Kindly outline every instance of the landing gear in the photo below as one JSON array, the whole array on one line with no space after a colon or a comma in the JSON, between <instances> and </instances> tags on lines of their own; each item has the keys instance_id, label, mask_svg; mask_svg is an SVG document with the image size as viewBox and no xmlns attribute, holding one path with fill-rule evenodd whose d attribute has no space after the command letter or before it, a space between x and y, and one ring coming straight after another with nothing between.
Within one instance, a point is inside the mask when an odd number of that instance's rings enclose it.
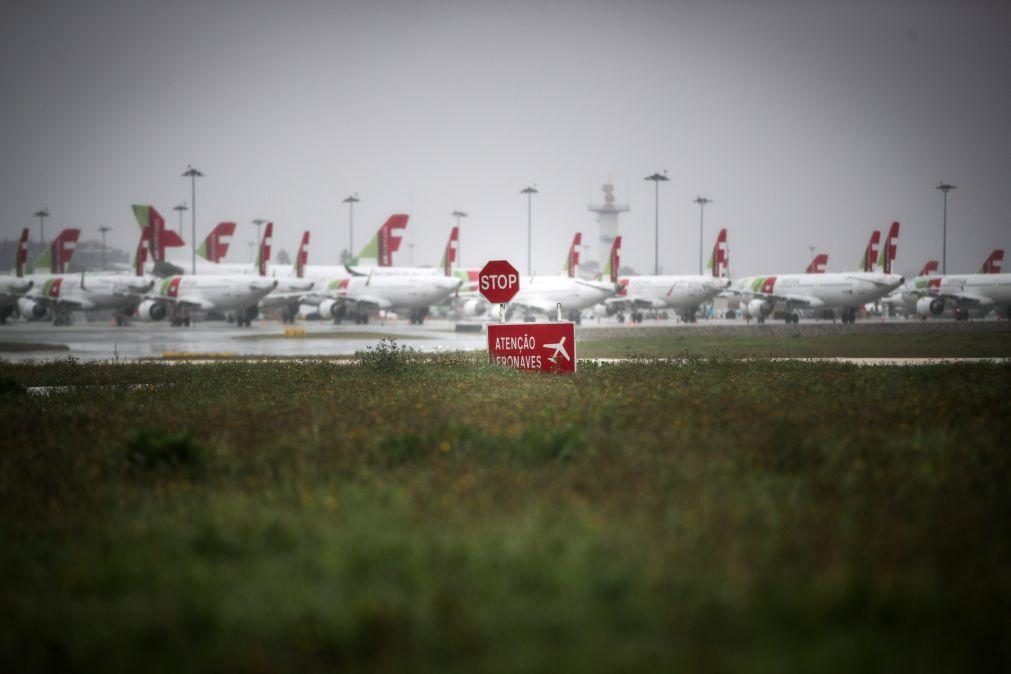
<instances>
[{"instance_id":1,"label":"landing gear","mask_svg":"<svg viewBox=\"0 0 1011 674\"><path fill-rule=\"evenodd\" d=\"M282 323L287 324L294 324L298 313L298 303L284 304L281 312L282 316Z\"/></svg>"},{"instance_id":2,"label":"landing gear","mask_svg":"<svg viewBox=\"0 0 1011 674\"><path fill-rule=\"evenodd\" d=\"M568 318L569 320L577 325L581 325L581 318L582 312L575 310L569 311Z\"/></svg>"},{"instance_id":3,"label":"landing gear","mask_svg":"<svg viewBox=\"0 0 1011 674\"><path fill-rule=\"evenodd\" d=\"M70 311L59 307L55 307L54 311L53 326L66 326L72 324Z\"/></svg>"},{"instance_id":4,"label":"landing gear","mask_svg":"<svg viewBox=\"0 0 1011 674\"><path fill-rule=\"evenodd\" d=\"M0 308L0 325L6 324L7 319L13 315L14 309L14 305L8 305Z\"/></svg>"},{"instance_id":5,"label":"landing gear","mask_svg":"<svg viewBox=\"0 0 1011 674\"><path fill-rule=\"evenodd\" d=\"M786 324L799 324L799 314L795 312L787 312L784 317Z\"/></svg>"},{"instance_id":6,"label":"landing gear","mask_svg":"<svg viewBox=\"0 0 1011 674\"><path fill-rule=\"evenodd\" d=\"M965 308L961 306L956 306L954 310L955 321L969 321L969 311Z\"/></svg>"},{"instance_id":7,"label":"landing gear","mask_svg":"<svg viewBox=\"0 0 1011 674\"><path fill-rule=\"evenodd\" d=\"M840 317L841 322L845 324L851 324L855 323L857 310L853 307L849 307L842 310Z\"/></svg>"},{"instance_id":8,"label":"landing gear","mask_svg":"<svg viewBox=\"0 0 1011 674\"><path fill-rule=\"evenodd\" d=\"M424 321L428 314L428 308L422 308L420 309L412 309L410 312L410 324L422 325Z\"/></svg>"}]
</instances>

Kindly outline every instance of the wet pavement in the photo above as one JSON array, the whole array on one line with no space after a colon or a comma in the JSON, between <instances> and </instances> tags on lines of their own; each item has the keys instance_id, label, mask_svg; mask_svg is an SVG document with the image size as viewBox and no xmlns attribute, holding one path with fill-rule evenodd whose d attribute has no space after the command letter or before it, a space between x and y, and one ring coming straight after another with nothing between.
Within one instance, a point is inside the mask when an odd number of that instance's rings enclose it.
<instances>
[{"instance_id":1,"label":"wet pavement","mask_svg":"<svg viewBox=\"0 0 1011 674\"><path fill-rule=\"evenodd\" d=\"M235 356L294 357L331 356L350 356L369 347L373 347L384 337L394 338L400 344L425 352L484 349L487 343L482 332L455 332L455 322L432 320L421 326L399 323L356 325L335 325L329 322L301 322L293 327L304 330L304 336L285 337L285 324L264 320L245 328L222 322L207 322L195 324L188 328L174 328L164 323L135 323L120 328L103 322L79 322L70 326L55 327L47 323L12 322L0 328L0 342L24 347L31 344L65 345L69 350L0 350L0 360L14 361L35 360L53 360L71 357L84 361L109 360L131 360L206 353L209 358Z\"/></svg>"}]
</instances>

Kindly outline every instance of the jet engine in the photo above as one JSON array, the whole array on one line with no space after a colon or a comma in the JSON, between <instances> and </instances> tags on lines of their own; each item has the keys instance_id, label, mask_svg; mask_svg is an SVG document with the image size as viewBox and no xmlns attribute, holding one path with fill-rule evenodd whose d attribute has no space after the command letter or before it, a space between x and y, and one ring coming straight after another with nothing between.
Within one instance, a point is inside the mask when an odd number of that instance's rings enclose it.
<instances>
[{"instance_id":1,"label":"jet engine","mask_svg":"<svg viewBox=\"0 0 1011 674\"><path fill-rule=\"evenodd\" d=\"M916 311L918 315L924 317L941 315L944 311L945 307L945 303L943 299L939 298L923 297L918 300L916 304Z\"/></svg>"},{"instance_id":2,"label":"jet engine","mask_svg":"<svg viewBox=\"0 0 1011 674\"><path fill-rule=\"evenodd\" d=\"M751 300L747 305L747 312L751 317L763 319L771 314L773 309L773 304L762 299L756 299Z\"/></svg>"},{"instance_id":3,"label":"jet engine","mask_svg":"<svg viewBox=\"0 0 1011 674\"><path fill-rule=\"evenodd\" d=\"M463 303L461 310L464 316L480 316L484 314L486 310L486 303L476 298L470 298Z\"/></svg>"},{"instance_id":4,"label":"jet engine","mask_svg":"<svg viewBox=\"0 0 1011 674\"><path fill-rule=\"evenodd\" d=\"M338 310L341 305L337 300L331 299L324 299L318 306L318 310L320 314L324 319L329 318L336 318L338 315Z\"/></svg>"},{"instance_id":5,"label":"jet engine","mask_svg":"<svg viewBox=\"0 0 1011 674\"><path fill-rule=\"evenodd\" d=\"M155 321L163 320L167 315L167 306L162 302L158 302L151 300L144 300L138 305L137 312L138 317L142 320Z\"/></svg>"},{"instance_id":6,"label":"jet engine","mask_svg":"<svg viewBox=\"0 0 1011 674\"><path fill-rule=\"evenodd\" d=\"M22 297L17 300L17 305L20 315L30 320L38 320L43 318L47 315L47 310L46 306L29 298Z\"/></svg>"}]
</instances>

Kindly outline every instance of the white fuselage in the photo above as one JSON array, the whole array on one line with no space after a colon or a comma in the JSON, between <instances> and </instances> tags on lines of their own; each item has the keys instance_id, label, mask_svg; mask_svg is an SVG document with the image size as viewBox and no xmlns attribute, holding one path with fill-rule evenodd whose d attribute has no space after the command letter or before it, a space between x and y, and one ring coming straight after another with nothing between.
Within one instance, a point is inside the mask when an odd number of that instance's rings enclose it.
<instances>
[{"instance_id":1,"label":"white fuselage","mask_svg":"<svg viewBox=\"0 0 1011 674\"><path fill-rule=\"evenodd\" d=\"M622 300L654 308L672 308L678 310L687 310L692 309L710 300L728 287L729 280L702 275L652 275L623 277L618 280L622 287L614 301L617 302Z\"/></svg>"},{"instance_id":2,"label":"white fuselage","mask_svg":"<svg viewBox=\"0 0 1011 674\"><path fill-rule=\"evenodd\" d=\"M798 305L816 308L856 308L879 299L901 285L904 279L899 275L874 272L843 272L818 274L794 274L744 277L735 282L732 287L735 291L752 296L765 296L789 302L791 298L798 298Z\"/></svg>"},{"instance_id":3,"label":"white fuselage","mask_svg":"<svg viewBox=\"0 0 1011 674\"><path fill-rule=\"evenodd\" d=\"M550 314L560 304L564 312L580 311L599 303L614 295L616 291L615 285L609 282L590 281L558 275L556 276L535 276L531 278L521 278L519 291L509 303L526 308Z\"/></svg>"},{"instance_id":4,"label":"white fuselage","mask_svg":"<svg viewBox=\"0 0 1011 674\"><path fill-rule=\"evenodd\" d=\"M371 304L384 309L425 309L441 302L456 292L460 284L460 278L437 275L414 276L410 275L375 275L371 277L356 276L331 279L327 284L324 295L335 299L366 304Z\"/></svg>"},{"instance_id":5,"label":"white fuselage","mask_svg":"<svg viewBox=\"0 0 1011 674\"><path fill-rule=\"evenodd\" d=\"M126 274L61 274L38 277L30 291L25 295L25 299L68 310L124 309L134 306L139 300L141 294L151 286L150 280Z\"/></svg>"},{"instance_id":6,"label":"white fuselage","mask_svg":"<svg viewBox=\"0 0 1011 674\"><path fill-rule=\"evenodd\" d=\"M161 280L156 288L157 297L169 302L209 311L226 312L244 309L254 306L276 287L276 280L257 276L229 275L191 275L189 276L174 276Z\"/></svg>"}]
</instances>

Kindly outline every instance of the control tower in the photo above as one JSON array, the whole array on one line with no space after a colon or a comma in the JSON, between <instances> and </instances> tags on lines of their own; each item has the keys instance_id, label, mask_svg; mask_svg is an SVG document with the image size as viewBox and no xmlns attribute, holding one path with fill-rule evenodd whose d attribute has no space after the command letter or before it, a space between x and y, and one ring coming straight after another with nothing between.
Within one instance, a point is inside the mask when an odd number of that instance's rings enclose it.
<instances>
[{"instance_id":1,"label":"control tower","mask_svg":"<svg viewBox=\"0 0 1011 674\"><path fill-rule=\"evenodd\" d=\"M614 190L613 184L609 182L602 185L601 189L604 195L604 204L590 204L587 210L597 213L597 221L599 228L596 249L589 251L589 259L598 261L602 270L605 264L614 240L618 233L618 215L627 212L631 209L628 204L615 203Z\"/></svg>"}]
</instances>

